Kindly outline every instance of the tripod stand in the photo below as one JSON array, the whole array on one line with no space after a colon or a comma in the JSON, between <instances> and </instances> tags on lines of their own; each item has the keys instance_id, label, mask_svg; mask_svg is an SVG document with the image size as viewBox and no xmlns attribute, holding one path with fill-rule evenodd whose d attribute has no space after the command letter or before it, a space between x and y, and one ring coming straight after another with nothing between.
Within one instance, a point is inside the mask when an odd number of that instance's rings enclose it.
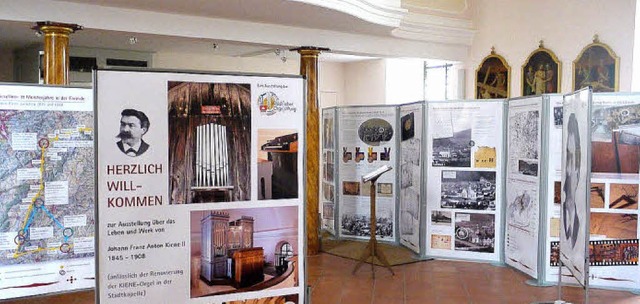
<instances>
[{"instance_id":1,"label":"tripod stand","mask_svg":"<svg viewBox=\"0 0 640 304\"><path fill-rule=\"evenodd\" d=\"M369 180L371 181L370 191L370 239L358 263L352 271L352 275L354 275L364 262L365 264L370 257L371 259L372 276L375 280L375 270L374 263L376 257L382 264L385 267L394 275L395 275L382 251L379 249L376 238L377 223L375 202L376 192L376 188L375 184L379 176L379 175Z\"/></svg>"}]
</instances>

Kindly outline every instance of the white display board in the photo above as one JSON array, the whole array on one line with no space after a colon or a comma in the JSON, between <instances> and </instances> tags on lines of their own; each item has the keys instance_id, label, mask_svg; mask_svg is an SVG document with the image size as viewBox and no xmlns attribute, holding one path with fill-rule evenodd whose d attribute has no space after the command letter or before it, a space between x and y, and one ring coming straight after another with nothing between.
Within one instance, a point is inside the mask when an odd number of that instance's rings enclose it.
<instances>
[{"instance_id":1,"label":"white display board","mask_svg":"<svg viewBox=\"0 0 640 304\"><path fill-rule=\"evenodd\" d=\"M590 197L590 248L592 255L589 271L589 284L593 287L640 289L640 281L636 280L640 269L637 256L639 235L637 197L639 183L638 166L638 158L640 147L628 137L629 133L638 123L635 115L628 114L640 112L640 94L616 93L597 93L593 95L592 122L592 154ZM560 201L561 191L560 178L561 152L559 148L562 140L562 111L562 95L549 95L552 114L555 107L556 121L549 122L549 146L550 164L548 189L547 216L547 237L545 267L546 271L546 282L556 282L558 274L558 248L557 244L560 231ZM563 276L563 281L578 283L572 278Z\"/></svg>"},{"instance_id":2,"label":"white display board","mask_svg":"<svg viewBox=\"0 0 640 304\"><path fill-rule=\"evenodd\" d=\"M564 96L563 106L562 167L562 185L560 213L559 258L563 266L563 274L565 269L583 286L588 286L589 274L589 248L588 244L589 238L590 192L590 183L591 139L591 89L585 89Z\"/></svg>"},{"instance_id":3,"label":"white display board","mask_svg":"<svg viewBox=\"0 0 640 304\"><path fill-rule=\"evenodd\" d=\"M97 212L98 256L97 297L100 303L220 303L239 300L267 298L271 301L305 302L304 205L304 80L298 77L251 76L100 70L96 74L96 98L98 207Z\"/></svg>"},{"instance_id":4,"label":"white display board","mask_svg":"<svg viewBox=\"0 0 640 304\"><path fill-rule=\"evenodd\" d=\"M545 173L540 171L543 106L543 96L538 96L527 98L513 99L508 101L507 135L507 146L506 201L505 248L505 263L535 278L538 278L538 244L540 213L540 176Z\"/></svg>"},{"instance_id":5,"label":"white display board","mask_svg":"<svg viewBox=\"0 0 640 304\"><path fill-rule=\"evenodd\" d=\"M321 148L322 152L321 159L321 192L320 197L322 206L321 210L322 218L322 228L334 235L336 234L335 228L336 204L337 197L336 194L336 174L337 170L336 165L337 156L336 149L336 108L328 108L322 110L322 128L321 140L322 144Z\"/></svg>"},{"instance_id":6,"label":"white display board","mask_svg":"<svg viewBox=\"0 0 640 304\"><path fill-rule=\"evenodd\" d=\"M498 101L475 101L436 103L428 103L427 116L427 159L428 181L426 187L427 216L426 251L427 255L437 257L456 258L491 261L500 261L501 246L502 189L502 173L504 129L504 101Z\"/></svg>"},{"instance_id":7,"label":"white display board","mask_svg":"<svg viewBox=\"0 0 640 304\"><path fill-rule=\"evenodd\" d=\"M94 204L93 95L90 89L4 84L0 84L0 179L0 291L0 300L95 287L94 262Z\"/></svg>"},{"instance_id":8,"label":"white display board","mask_svg":"<svg viewBox=\"0 0 640 304\"><path fill-rule=\"evenodd\" d=\"M400 157L399 176L400 174L399 187L399 225L400 243L415 252L420 253L420 237L422 201L423 159L423 119L424 115L423 107L423 103L415 103L400 106Z\"/></svg>"},{"instance_id":9,"label":"white display board","mask_svg":"<svg viewBox=\"0 0 640 304\"><path fill-rule=\"evenodd\" d=\"M338 150L340 153L338 171L340 179L338 186L339 204L339 236L368 239L370 235L370 183L363 183L361 177L384 165L388 165L394 168L380 177L376 184L376 214L378 226L376 232L378 240L396 241L395 216L397 186L395 185L397 168L395 168L397 151L396 137L398 132L395 128L397 111L396 107L379 107L354 107L338 109L339 130L338 134L339 144Z\"/></svg>"}]
</instances>

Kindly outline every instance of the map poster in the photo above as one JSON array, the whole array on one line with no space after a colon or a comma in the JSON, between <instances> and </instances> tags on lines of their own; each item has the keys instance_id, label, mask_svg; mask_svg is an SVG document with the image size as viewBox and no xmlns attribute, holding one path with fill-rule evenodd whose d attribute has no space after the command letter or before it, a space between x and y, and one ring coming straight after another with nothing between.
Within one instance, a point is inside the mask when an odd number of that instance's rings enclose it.
<instances>
[{"instance_id":1,"label":"map poster","mask_svg":"<svg viewBox=\"0 0 640 304\"><path fill-rule=\"evenodd\" d=\"M336 204L337 197L336 195L335 182L337 170L336 163L336 140L335 135L337 122L335 119L336 108L322 109L321 148L322 153L321 155L322 173L320 194L322 206L321 212L322 216L322 228L334 235L336 234L335 228Z\"/></svg>"},{"instance_id":2,"label":"map poster","mask_svg":"<svg viewBox=\"0 0 640 304\"><path fill-rule=\"evenodd\" d=\"M395 186L397 168L395 166L398 153L396 139L400 132L395 129L396 123L396 107L379 107L359 107L339 108L338 115L340 129L338 133L339 169L338 193L340 197L339 216L339 236L346 237L368 239L370 235L370 195L371 183L362 183L362 176L386 165L393 167L391 171L384 174L376 181L376 214L377 228L375 232L379 240L395 241L396 237L395 228L396 184Z\"/></svg>"},{"instance_id":3,"label":"map poster","mask_svg":"<svg viewBox=\"0 0 640 304\"><path fill-rule=\"evenodd\" d=\"M538 256L539 214L540 206L539 202L541 139L542 119L542 96L509 100L508 109L507 149L508 153L507 160L506 199L505 263L535 278L538 276Z\"/></svg>"},{"instance_id":4,"label":"map poster","mask_svg":"<svg viewBox=\"0 0 640 304\"><path fill-rule=\"evenodd\" d=\"M587 88L564 96L563 106L562 167L562 180L560 230L559 238L560 248L559 254L563 269L567 269L582 286L587 286L589 277L588 260L588 253L590 202L590 190L591 172L590 168L591 152L589 148L591 141L591 89Z\"/></svg>"},{"instance_id":5,"label":"map poster","mask_svg":"<svg viewBox=\"0 0 640 304\"><path fill-rule=\"evenodd\" d=\"M100 70L96 72L97 202L97 298L100 303L216 303L245 301L258 298L293 299L304 304L305 277L304 232L304 167L305 133L304 80L297 76L249 76L133 71Z\"/></svg>"},{"instance_id":6,"label":"map poster","mask_svg":"<svg viewBox=\"0 0 640 304\"><path fill-rule=\"evenodd\" d=\"M94 262L94 166L93 93L88 89L38 86L0 85L0 184L0 300L21 297L91 288L95 287Z\"/></svg>"},{"instance_id":7,"label":"map poster","mask_svg":"<svg viewBox=\"0 0 640 304\"><path fill-rule=\"evenodd\" d=\"M428 103L425 118L427 124L426 145L427 157L426 162L428 183L426 184L427 226L425 237L426 245L426 254L436 257L493 261L500 261L502 247L502 191L504 148L504 100L484 101L436 102ZM443 242L445 236L449 236L448 241Z\"/></svg>"},{"instance_id":8,"label":"map poster","mask_svg":"<svg viewBox=\"0 0 640 304\"><path fill-rule=\"evenodd\" d=\"M420 254L420 224L421 220L420 215L422 203L421 193L422 177L422 168L423 122L423 107L422 102L400 106L400 131L401 135L400 150L400 195L399 222L400 242L415 252Z\"/></svg>"}]
</instances>

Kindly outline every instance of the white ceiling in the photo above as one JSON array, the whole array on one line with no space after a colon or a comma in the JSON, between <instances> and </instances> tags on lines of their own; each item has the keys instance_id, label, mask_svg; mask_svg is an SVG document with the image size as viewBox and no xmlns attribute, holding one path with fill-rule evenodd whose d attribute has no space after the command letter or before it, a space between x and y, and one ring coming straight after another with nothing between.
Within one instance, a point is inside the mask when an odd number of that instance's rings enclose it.
<instances>
[{"instance_id":1,"label":"white ceiling","mask_svg":"<svg viewBox=\"0 0 640 304\"><path fill-rule=\"evenodd\" d=\"M62 2L69 2L141 10L184 15L247 21L252 22L284 25L308 28L331 30L343 32L380 35L389 35L393 28L368 22L338 11L294 1L278 0L158 0L55 0Z\"/></svg>"},{"instance_id":2,"label":"white ceiling","mask_svg":"<svg viewBox=\"0 0 640 304\"><path fill-rule=\"evenodd\" d=\"M155 35L138 33L89 29L84 29L70 35L70 43L72 47L82 47L149 52L164 52L210 54L219 56L252 57L286 56L288 60L299 60L296 52L288 51L286 46L253 44L229 41L191 38L183 37ZM0 20L0 48L14 50L42 44L43 38L38 36L35 31L31 29L34 23L7 21ZM320 57L320 61L337 62L349 62L372 59L376 57L342 54L326 52ZM130 43L130 37L135 37L137 41L134 45ZM276 49L280 51L279 55L275 54Z\"/></svg>"},{"instance_id":3,"label":"white ceiling","mask_svg":"<svg viewBox=\"0 0 640 304\"><path fill-rule=\"evenodd\" d=\"M443 57L460 57L466 54L466 46L440 44L393 37L392 31L397 27L390 24L371 22L337 10L323 7L325 3L312 0L88 0L22 0L18 2L8 2L4 12L0 11L0 49L17 49L42 43L42 38L36 36L31 28L34 21L54 21L78 23L89 27L71 35L71 47L82 47L153 52L173 52L245 57L275 56L274 51L304 45L334 48L333 52L324 52L319 60L345 62L384 57L406 56L412 54L425 58L430 54ZM326 3L386 3L397 2L399 7L400 0L326 0ZM297 57L296 52L284 52L289 60ZM390 15L399 16L398 8L388 10ZM129 44L130 37L137 37L137 43ZM387 12L384 8L374 13L383 14ZM305 1L318 5L304 4Z\"/></svg>"}]
</instances>

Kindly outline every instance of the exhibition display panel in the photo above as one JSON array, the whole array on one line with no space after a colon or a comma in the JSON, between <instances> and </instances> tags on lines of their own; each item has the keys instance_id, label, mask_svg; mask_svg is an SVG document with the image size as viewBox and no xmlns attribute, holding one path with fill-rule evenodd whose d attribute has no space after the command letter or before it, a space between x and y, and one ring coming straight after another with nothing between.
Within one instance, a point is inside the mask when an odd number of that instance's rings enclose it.
<instances>
[{"instance_id":1,"label":"exhibition display panel","mask_svg":"<svg viewBox=\"0 0 640 304\"><path fill-rule=\"evenodd\" d=\"M321 188L320 201L322 205L321 211L322 227L331 234L335 236L336 232L335 224L336 226L335 216L337 209L336 203L337 199L336 194L336 181L335 168L338 161L338 154L336 151L336 108L327 108L322 110L321 157Z\"/></svg>"},{"instance_id":2,"label":"exhibition display panel","mask_svg":"<svg viewBox=\"0 0 640 304\"><path fill-rule=\"evenodd\" d=\"M505 263L535 278L538 278L538 263L539 251L530 249L539 243L540 209L540 196L542 184L540 176L544 171L540 170L542 159L547 156L542 152L542 124L545 106L542 95L533 97L512 99L508 101L507 130L507 151L506 194L505 253Z\"/></svg>"},{"instance_id":3,"label":"exhibition display panel","mask_svg":"<svg viewBox=\"0 0 640 304\"><path fill-rule=\"evenodd\" d=\"M93 92L89 89L66 87L8 84L0 84L0 209L0 295L0 300L91 288L95 287L94 260L94 204L95 200L94 183L94 167Z\"/></svg>"},{"instance_id":4,"label":"exhibition display panel","mask_svg":"<svg viewBox=\"0 0 640 304\"><path fill-rule=\"evenodd\" d=\"M619 288L640 291L638 256L638 230L638 187L640 183L638 160L640 145L635 132L640 122L636 113L640 113L640 93L594 93L592 98L591 121L590 133L591 137L591 180L588 189L590 215L585 219L590 222L585 228L590 236L588 247L589 265L588 278L590 287ZM561 202L564 190L561 184L561 172L560 145L556 144L562 140L562 95L545 95L550 106L548 126L549 132L549 164L547 190L548 195L545 201L547 215L545 219L545 245L546 250L543 264L546 275L540 279L546 282L557 282L558 278L559 239L563 232ZM563 282L579 283L572 278L563 276Z\"/></svg>"},{"instance_id":5,"label":"exhibition display panel","mask_svg":"<svg viewBox=\"0 0 640 304\"><path fill-rule=\"evenodd\" d=\"M396 164L398 151L396 118L398 109L394 106L378 106L376 107L358 107L338 108L337 113L339 127L337 147L342 152L338 167L338 193L339 197L338 218L338 236L362 239L368 239L372 229L379 240L396 241L396 213L397 197L396 176L397 168ZM370 227L370 188L360 179L365 175L384 165L392 166L392 171L384 175L378 180L376 198L376 215L377 228Z\"/></svg>"},{"instance_id":6,"label":"exhibition display panel","mask_svg":"<svg viewBox=\"0 0 640 304\"><path fill-rule=\"evenodd\" d=\"M426 252L428 256L501 262L502 242L503 183L504 141L504 100L476 100L453 102L428 102L426 119L428 123L426 140L427 160L427 173L426 202L427 207Z\"/></svg>"},{"instance_id":7,"label":"exhibition display panel","mask_svg":"<svg viewBox=\"0 0 640 304\"><path fill-rule=\"evenodd\" d=\"M130 301L141 303L218 303L259 299L272 302L305 303L304 188L304 104L305 82L298 76L199 74L154 71L98 70L95 75L96 106L97 196L97 298L100 303L119 303Z\"/></svg>"},{"instance_id":8,"label":"exhibition display panel","mask_svg":"<svg viewBox=\"0 0 640 304\"><path fill-rule=\"evenodd\" d=\"M545 285L558 283L560 237L563 230L574 250L565 254L562 281L587 286L640 291L638 256L638 203L640 144L638 128L640 124L640 93L593 93L592 109L588 110L589 91L585 89L566 96L568 102L573 101L578 104L572 112L581 129L581 158L580 183L591 183L573 192L587 190L587 197L565 199L583 203L589 200L589 208L561 208L566 189L562 187L562 157L569 149L563 149L563 98L559 93L500 100L478 100L438 102L427 101L395 106L369 107L343 107L324 109L324 129L339 130L333 151L338 157L339 168L334 167L333 184L338 190L323 216L325 223L335 220L335 230L354 226L367 233L366 196L361 195L361 206L354 203L360 196L351 194L367 187L350 183L377 166L365 167L369 158L375 159L376 147L361 140L356 132L368 120L384 117L394 131L386 145L398 154L397 164L385 183L395 183L398 194L392 206L375 205L382 210L394 210L396 215L387 221L394 221L394 238L377 238L408 248L424 259L432 257L504 263L530 276L533 284ZM362 219L360 226L345 221L343 207L353 211L355 204L363 213L351 218ZM583 275L570 273L567 267L570 261ZM579 219L561 221L563 213ZM336 238L350 238L354 236L339 232ZM579 266L587 255L591 263ZM328 209L338 210L331 219ZM331 152L325 141L323 152ZM584 179L590 169L590 181ZM386 129L382 126L379 131L382 135ZM591 131L585 131L590 121ZM379 219L378 229L383 226Z\"/></svg>"}]
</instances>

